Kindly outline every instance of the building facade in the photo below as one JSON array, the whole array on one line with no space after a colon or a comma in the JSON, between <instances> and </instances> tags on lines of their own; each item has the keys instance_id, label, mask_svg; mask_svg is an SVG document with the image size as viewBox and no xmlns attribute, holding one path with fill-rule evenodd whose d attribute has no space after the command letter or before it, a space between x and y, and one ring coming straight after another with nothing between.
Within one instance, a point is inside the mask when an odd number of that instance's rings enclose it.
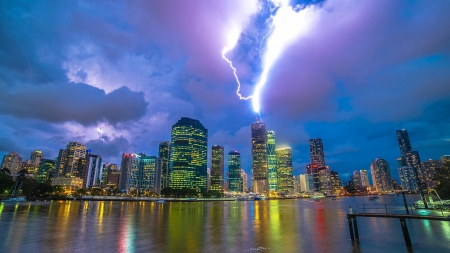
<instances>
[{"instance_id":1,"label":"building facade","mask_svg":"<svg viewBox=\"0 0 450 253\"><path fill-rule=\"evenodd\" d=\"M325 162L323 146L322 140L319 138L314 138L309 140L311 165L312 164L316 164L320 167L321 167L325 166Z\"/></svg>"},{"instance_id":2,"label":"building facade","mask_svg":"<svg viewBox=\"0 0 450 253\"><path fill-rule=\"evenodd\" d=\"M370 187L368 175L366 170L360 170L359 173L360 171L361 186L364 187Z\"/></svg>"},{"instance_id":3,"label":"building facade","mask_svg":"<svg viewBox=\"0 0 450 253\"><path fill-rule=\"evenodd\" d=\"M159 149L158 158L161 159L161 190L170 186L170 142L168 141L164 141L159 143Z\"/></svg>"},{"instance_id":4,"label":"building facade","mask_svg":"<svg viewBox=\"0 0 450 253\"><path fill-rule=\"evenodd\" d=\"M102 174L102 160L101 156L98 155L88 154L86 158L86 163L83 170L81 177L83 180L83 189L88 189L92 187L97 186L97 187L101 186Z\"/></svg>"},{"instance_id":5,"label":"building facade","mask_svg":"<svg viewBox=\"0 0 450 253\"><path fill-rule=\"evenodd\" d=\"M122 158L120 169L121 173L120 175L119 186L119 190L124 192L128 192L130 189L131 185L136 185L137 183L137 171L139 171L140 159L140 155L139 155L132 153L127 154L123 153Z\"/></svg>"},{"instance_id":6,"label":"building facade","mask_svg":"<svg viewBox=\"0 0 450 253\"><path fill-rule=\"evenodd\" d=\"M232 151L228 153L228 173L229 177L228 181L229 183L228 185L229 191L234 192L242 193L244 190L243 181L241 173L241 157L239 152L237 151Z\"/></svg>"},{"instance_id":7,"label":"building facade","mask_svg":"<svg viewBox=\"0 0 450 253\"><path fill-rule=\"evenodd\" d=\"M9 154L5 155L4 155L1 166L1 170L5 168L9 170L11 174L15 174L21 170L22 168L22 158L18 153L14 152L9 152Z\"/></svg>"},{"instance_id":8,"label":"building facade","mask_svg":"<svg viewBox=\"0 0 450 253\"><path fill-rule=\"evenodd\" d=\"M373 188L378 192L386 192L391 191L393 190L391 174L388 162L385 160L381 158L376 158L371 164L370 168L371 170L372 179L373 183Z\"/></svg>"},{"instance_id":9,"label":"building facade","mask_svg":"<svg viewBox=\"0 0 450 253\"><path fill-rule=\"evenodd\" d=\"M253 192L257 194L267 194L269 189L268 180L268 169L267 146L267 132L265 124L257 121L251 125L252 149L252 182Z\"/></svg>"},{"instance_id":10,"label":"building facade","mask_svg":"<svg viewBox=\"0 0 450 253\"><path fill-rule=\"evenodd\" d=\"M276 158L277 166L276 164L278 179L278 191L287 193L291 194L294 193L293 171L292 170L292 152L291 148L281 148L276 150Z\"/></svg>"},{"instance_id":11,"label":"building facade","mask_svg":"<svg viewBox=\"0 0 450 253\"><path fill-rule=\"evenodd\" d=\"M211 165L210 186L210 190L217 191L223 190L224 188L224 148L221 146L217 145L213 145L211 148Z\"/></svg>"},{"instance_id":12,"label":"building facade","mask_svg":"<svg viewBox=\"0 0 450 253\"><path fill-rule=\"evenodd\" d=\"M171 176L170 186L175 189L190 188L199 191L206 190L207 166L207 129L197 120L183 117L172 127L170 160Z\"/></svg>"},{"instance_id":13,"label":"building facade","mask_svg":"<svg viewBox=\"0 0 450 253\"><path fill-rule=\"evenodd\" d=\"M269 191L277 191L278 189L277 163L276 153L275 151L276 149L275 132L270 130L268 131L267 132L267 146L268 168L268 175Z\"/></svg>"},{"instance_id":14,"label":"building facade","mask_svg":"<svg viewBox=\"0 0 450 253\"><path fill-rule=\"evenodd\" d=\"M433 188L437 187L438 183L439 182L434 179L436 175L435 171L436 169L437 168L442 166L442 162L439 160L434 160L430 159L421 163L422 173L423 176L426 182L427 187L429 188Z\"/></svg>"},{"instance_id":15,"label":"building facade","mask_svg":"<svg viewBox=\"0 0 450 253\"><path fill-rule=\"evenodd\" d=\"M55 171L56 177L80 177L79 173L78 160L86 157L86 151L87 151L86 147L83 143L77 142L69 142L65 149L61 149L57 158L55 162Z\"/></svg>"}]
</instances>

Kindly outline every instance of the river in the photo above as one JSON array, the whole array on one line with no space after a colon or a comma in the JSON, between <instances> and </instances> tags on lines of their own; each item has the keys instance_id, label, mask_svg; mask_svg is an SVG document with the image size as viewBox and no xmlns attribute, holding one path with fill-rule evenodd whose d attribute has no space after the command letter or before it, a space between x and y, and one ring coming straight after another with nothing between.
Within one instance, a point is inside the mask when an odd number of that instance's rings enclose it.
<instances>
[{"instance_id":1,"label":"river","mask_svg":"<svg viewBox=\"0 0 450 253\"><path fill-rule=\"evenodd\" d=\"M359 243L351 243L346 215L351 205L355 213L364 211L356 206L360 204L399 204L397 212L404 212L402 198L391 195L385 195L374 201L369 201L367 197L346 197L335 200L325 198L318 202L307 199L270 200L262 201L168 202L160 204L153 202L85 201L64 201L5 203L0 205L0 248L2 252L211 252L215 253L228 252L404 252L409 252L405 245L399 219L357 218L360 238ZM413 252L450 252L450 221L407 220L407 224L413 246ZM407 197L409 205L418 198L415 194ZM442 215L438 211L433 215Z\"/></svg>"}]
</instances>

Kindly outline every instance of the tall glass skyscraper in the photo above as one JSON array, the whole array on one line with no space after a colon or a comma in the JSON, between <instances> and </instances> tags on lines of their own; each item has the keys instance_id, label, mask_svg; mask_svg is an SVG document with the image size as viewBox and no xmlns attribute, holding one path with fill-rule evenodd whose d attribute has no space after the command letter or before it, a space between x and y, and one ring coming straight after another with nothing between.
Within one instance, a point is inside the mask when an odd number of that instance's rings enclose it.
<instances>
[{"instance_id":1,"label":"tall glass skyscraper","mask_svg":"<svg viewBox=\"0 0 450 253\"><path fill-rule=\"evenodd\" d=\"M224 185L224 148L221 146L217 145L213 145L211 149L211 168L210 181L211 179L210 186L210 190L219 191L223 189Z\"/></svg>"},{"instance_id":2,"label":"tall glass skyscraper","mask_svg":"<svg viewBox=\"0 0 450 253\"><path fill-rule=\"evenodd\" d=\"M229 178L229 191L234 192L243 192L243 181L241 175L241 160L240 153L236 151L232 151L228 153L228 164L229 168L228 172Z\"/></svg>"},{"instance_id":3,"label":"tall glass skyscraper","mask_svg":"<svg viewBox=\"0 0 450 253\"><path fill-rule=\"evenodd\" d=\"M267 146L268 168L268 173L269 191L276 191L278 190L277 175L277 161L275 149L276 149L275 135L275 131L268 130L267 133Z\"/></svg>"},{"instance_id":4,"label":"tall glass skyscraper","mask_svg":"<svg viewBox=\"0 0 450 253\"><path fill-rule=\"evenodd\" d=\"M323 146L322 140L319 138L314 138L309 140L311 165L312 164L317 164L319 168L325 166L325 162Z\"/></svg>"},{"instance_id":5,"label":"tall glass skyscraper","mask_svg":"<svg viewBox=\"0 0 450 253\"><path fill-rule=\"evenodd\" d=\"M278 191L292 194L294 191L294 187L292 167L292 153L291 148L282 148L280 149L276 149L277 172L278 178Z\"/></svg>"},{"instance_id":6,"label":"tall glass skyscraper","mask_svg":"<svg viewBox=\"0 0 450 253\"><path fill-rule=\"evenodd\" d=\"M268 169L267 146L267 132L265 124L257 121L251 125L252 143L252 182L253 192L259 194L268 194Z\"/></svg>"},{"instance_id":7,"label":"tall glass skyscraper","mask_svg":"<svg viewBox=\"0 0 450 253\"><path fill-rule=\"evenodd\" d=\"M202 191L206 190L207 166L207 129L197 120L185 117L183 117L172 127L171 144L170 161L171 179L170 184L171 188L178 189L186 188L197 189L198 191Z\"/></svg>"},{"instance_id":8,"label":"tall glass skyscraper","mask_svg":"<svg viewBox=\"0 0 450 253\"><path fill-rule=\"evenodd\" d=\"M389 191L393 190L391 175L389 165L387 161L381 158L376 158L371 164L370 168L371 170L373 185L376 191L381 192Z\"/></svg>"},{"instance_id":9,"label":"tall glass skyscraper","mask_svg":"<svg viewBox=\"0 0 450 253\"><path fill-rule=\"evenodd\" d=\"M139 167L140 165L140 155L134 154L133 153L127 154L123 153L122 158L120 169L121 175L120 173L119 186L119 190L128 192L132 186L134 186L133 187L137 185Z\"/></svg>"},{"instance_id":10,"label":"tall glass skyscraper","mask_svg":"<svg viewBox=\"0 0 450 253\"><path fill-rule=\"evenodd\" d=\"M406 129L402 129L400 130L396 130L397 140L398 138L399 147L401 152L401 156L404 157L405 157L407 152L411 152L412 150L412 149L408 133Z\"/></svg>"},{"instance_id":11,"label":"tall glass skyscraper","mask_svg":"<svg viewBox=\"0 0 450 253\"><path fill-rule=\"evenodd\" d=\"M163 189L167 187L169 187L170 181L170 142L168 141L164 141L159 143L159 151L158 158L160 159L161 173L161 188Z\"/></svg>"}]
</instances>

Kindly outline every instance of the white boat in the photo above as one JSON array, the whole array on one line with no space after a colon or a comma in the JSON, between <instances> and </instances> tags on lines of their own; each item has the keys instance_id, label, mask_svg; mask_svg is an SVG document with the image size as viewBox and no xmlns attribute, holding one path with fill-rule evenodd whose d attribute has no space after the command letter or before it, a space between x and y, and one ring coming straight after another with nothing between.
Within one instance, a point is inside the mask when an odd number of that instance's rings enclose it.
<instances>
[{"instance_id":1,"label":"white boat","mask_svg":"<svg viewBox=\"0 0 450 253\"><path fill-rule=\"evenodd\" d=\"M158 203L165 203L165 200L163 199L159 199L155 202Z\"/></svg>"},{"instance_id":2,"label":"white boat","mask_svg":"<svg viewBox=\"0 0 450 253\"><path fill-rule=\"evenodd\" d=\"M4 202L25 202L27 201L26 198L22 197L19 197L20 190L23 182L18 186L18 182L17 180L11 190L11 194L10 198L1 201Z\"/></svg>"}]
</instances>

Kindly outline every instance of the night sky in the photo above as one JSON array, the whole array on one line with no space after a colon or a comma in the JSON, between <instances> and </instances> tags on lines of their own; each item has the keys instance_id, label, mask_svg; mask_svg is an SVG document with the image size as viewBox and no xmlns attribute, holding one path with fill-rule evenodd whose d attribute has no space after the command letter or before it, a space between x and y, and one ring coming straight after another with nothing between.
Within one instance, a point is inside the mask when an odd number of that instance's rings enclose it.
<instances>
[{"instance_id":1,"label":"night sky","mask_svg":"<svg viewBox=\"0 0 450 253\"><path fill-rule=\"evenodd\" d=\"M170 140L171 127L183 116L197 119L209 130L208 146L215 144L225 146L225 151L238 150L242 155L242 167L251 174L250 125L255 119L251 100L240 100L236 93L237 84L232 70L221 54L231 29L239 29L239 42L227 55L236 68L242 84L242 95L250 95L262 71L263 62L260 58L261 39L272 29L270 15L275 15L274 5L266 2L246 0L208 1L187 0L173 1L144 1L0 1L0 156L15 150L26 160L34 149L41 149L47 158L55 158L59 149L64 148L71 141L80 141L106 162L120 163L122 152L141 152L156 156L159 141ZM309 161L309 138L323 138L326 164L341 174L369 168L371 162L378 157L386 158L390 165L393 178L398 178L396 158L400 156L395 129L408 129L413 150L419 151L422 160L439 158L450 151L450 1L392 1L328 0L291 3L298 13L307 13L300 25L308 24L307 30L287 45L271 69L261 95L261 118L269 130L275 130L278 145L293 147L294 175L303 174ZM262 54L267 49L265 40L262 44Z\"/></svg>"}]
</instances>

